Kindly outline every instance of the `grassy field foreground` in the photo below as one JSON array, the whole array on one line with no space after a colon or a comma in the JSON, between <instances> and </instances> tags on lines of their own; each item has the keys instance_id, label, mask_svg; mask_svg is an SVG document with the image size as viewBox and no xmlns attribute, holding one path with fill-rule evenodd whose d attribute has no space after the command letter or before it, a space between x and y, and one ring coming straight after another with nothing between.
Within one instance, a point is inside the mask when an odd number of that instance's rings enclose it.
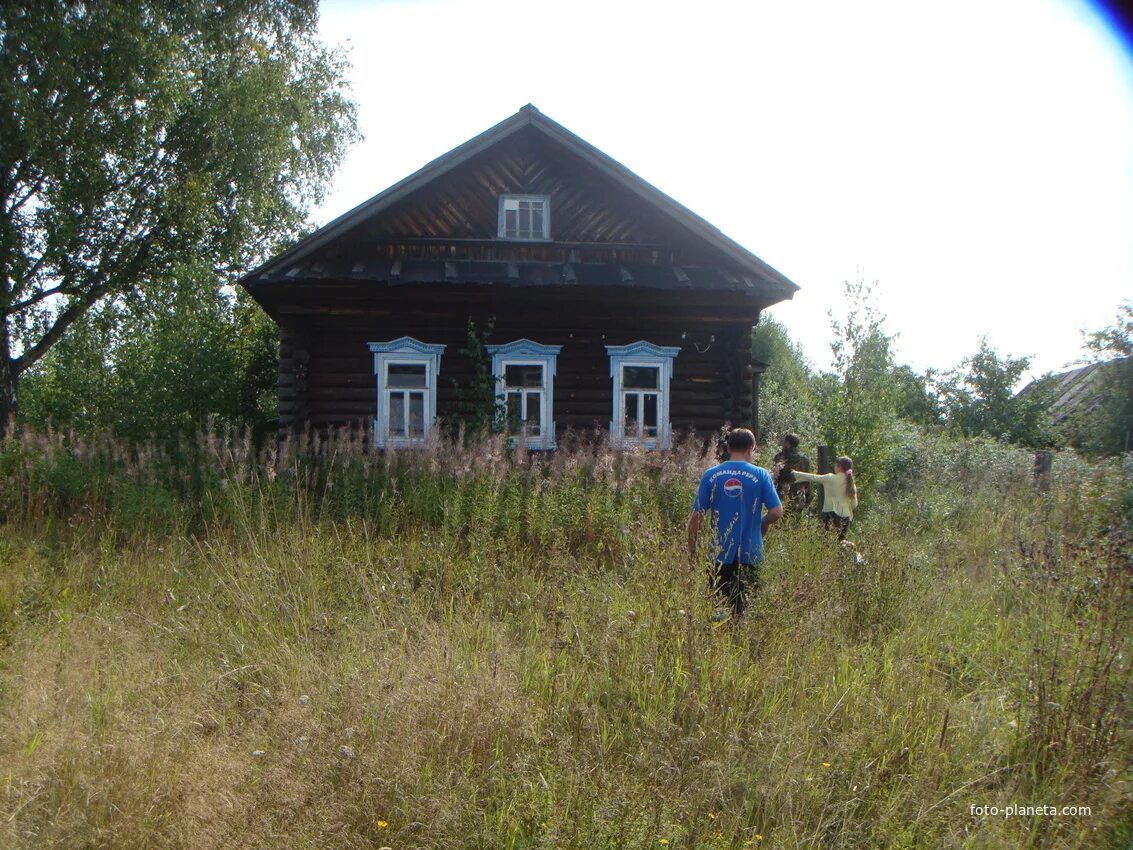
<instances>
[{"instance_id":1,"label":"grassy field foreground","mask_svg":"<svg viewBox=\"0 0 1133 850\"><path fill-rule=\"evenodd\" d=\"M1130 639L1133 635L1130 461L1093 466L1060 454L1051 493L1034 492L1028 455L991 445L920 438L882 492L866 491L854 535L869 563L852 565L808 516L782 522L770 534L763 592L741 624L713 624L703 573L685 562L682 528L698 471L709 463L693 446L658 457L575 448L543 464L509 457L498 442L464 453L447 446L385 458L365 455L348 439L320 446L321 464L303 461L296 445L259 457L244 442L215 436L175 453L33 436L3 443L0 455L0 844L6 847L930 848L1129 847L1133 840ZM974 816L972 806L1089 806L1089 814Z\"/></svg>"}]
</instances>

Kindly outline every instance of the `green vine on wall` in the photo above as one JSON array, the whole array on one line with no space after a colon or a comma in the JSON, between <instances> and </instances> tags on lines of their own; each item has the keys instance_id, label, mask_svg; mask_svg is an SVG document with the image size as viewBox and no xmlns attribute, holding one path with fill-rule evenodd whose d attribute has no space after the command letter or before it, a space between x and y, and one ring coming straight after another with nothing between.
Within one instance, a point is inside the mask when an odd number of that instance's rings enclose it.
<instances>
[{"instance_id":1,"label":"green vine on wall","mask_svg":"<svg viewBox=\"0 0 1133 850\"><path fill-rule=\"evenodd\" d=\"M496 376L492 375L491 359L486 346L494 328L495 317L490 315L481 331L473 319L469 318L465 344L458 352L472 363L471 376L466 383L453 378L454 402L450 423L455 433L463 429L466 439L474 439L501 427L500 414L502 398L496 395Z\"/></svg>"}]
</instances>

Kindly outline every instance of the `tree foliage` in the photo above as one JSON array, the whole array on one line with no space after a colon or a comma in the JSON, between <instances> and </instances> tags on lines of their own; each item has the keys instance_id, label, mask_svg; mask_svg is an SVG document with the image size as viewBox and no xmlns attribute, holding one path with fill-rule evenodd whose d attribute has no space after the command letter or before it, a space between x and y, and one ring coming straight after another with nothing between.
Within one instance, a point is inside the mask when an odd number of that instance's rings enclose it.
<instances>
[{"instance_id":1,"label":"tree foliage","mask_svg":"<svg viewBox=\"0 0 1133 850\"><path fill-rule=\"evenodd\" d=\"M906 365L895 365L893 351L894 338L884 329L884 318L875 307L874 285L859 279L845 284L846 308L832 317L834 372L821 374L814 372L782 323L765 315L753 332L753 359L769 364L760 391L760 425L765 441L776 442L786 432L797 432L806 443L825 442L837 451L854 457L859 479L869 484L880 484L889 473L895 451L900 449L901 419L919 426L938 426L943 419L939 401L933 389L933 372L922 375Z\"/></svg>"},{"instance_id":2,"label":"tree foliage","mask_svg":"<svg viewBox=\"0 0 1133 850\"><path fill-rule=\"evenodd\" d=\"M102 302L75 323L71 331L26 375L22 388L21 421L41 428L47 425L90 433L107 430L132 439L167 439L191 433L209 422L263 427L275 414L276 327L244 291L220 292L210 270L199 266L180 268L172 280L155 282L146 292Z\"/></svg>"},{"instance_id":3,"label":"tree foliage","mask_svg":"<svg viewBox=\"0 0 1133 850\"><path fill-rule=\"evenodd\" d=\"M949 423L966 436L985 435L1010 442L1033 447L1050 446L1052 439L1049 412L1051 398L1048 383L1040 380L1028 392L1016 395L1015 390L1030 364L1030 358L1000 355L983 336L978 351L945 376L939 387Z\"/></svg>"},{"instance_id":4,"label":"tree foliage","mask_svg":"<svg viewBox=\"0 0 1133 850\"><path fill-rule=\"evenodd\" d=\"M896 396L896 412L899 418L918 425L929 426L941 424L943 417L939 399L933 389L934 375L933 369L923 376L907 365L896 366L892 374Z\"/></svg>"},{"instance_id":5,"label":"tree foliage","mask_svg":"<svg viewBox=\"0 0 1133 850\"><path fill-rule=\"evenodd\" d=\"M1103 365L1095 372L1099 402L1097 408L1067 424L1065 431L1073 443L1090 454L1107 455L1133 450L1133 299L1120 305L1112 325L1085 335L1085 346L1090 361Z\"/></svg>"},{"instance_id":6,"label":"tree foliage","mask_svg":"<svg viewBox=\"0 0 1133 850\"><path fill-rule=\"evenodd\" d=\"M772 316L764 314L752 332L752 359L768 365L760 380L759 415L759 433L764 442L778 442L785 433L797 432L811 438L817 434L817 420L812 371L799 345L792 338L784 325Z\"/></svg>"},{"instance_id":7,"label":"tree foliage","mask_svg":"<svg viewBox=\"0 0 1133 850\"><path fill-rule=\"evenodd\" d=\"M463 431L467 441L474 441L502 425L497 394L496 376L492 375L492 359L486 348L494 329L495 316L488 316L481 330L470 316L466 331L466 342L458 352L472 363L472 369L465 382L452 378L454 396L453 413L448 424L453 433Z\"/></svg>"},{"instance_id":8,"label":"tree foliage","mask_svg":"<svg viewBox=\"0 0 1133 850\"><path fill-rule=\"evenodd\" d=\"M827 383L820 397L820 425L823 438L837 453L851 456L854 460L856 477L867 485L882 481L893 449L894 431L901 386L894 377L893 338L884 328L884 317L874 305L873 291L876 283L868 284L861 277L845 284L846 307L839 313L831 313L834 380Z\"/></svg>"},{"instance_id":9,"label":"tree foliage","mask_svg":"<svg viewBox=\"0 0 1133 850\"><path fill-rule=\"evenodd\" d=\"M101 0L97 3L39 0L0 6L0 428L15 408L17 382L99 302L156 288L185 263L202 264L220 278L238 273L297 232L356 134L354 108L344 89L344 59L318 41L316 0L241 0L222 4L191 0ZM92 334L114 312L91 320Z\"/></svg>"}]
</instances>

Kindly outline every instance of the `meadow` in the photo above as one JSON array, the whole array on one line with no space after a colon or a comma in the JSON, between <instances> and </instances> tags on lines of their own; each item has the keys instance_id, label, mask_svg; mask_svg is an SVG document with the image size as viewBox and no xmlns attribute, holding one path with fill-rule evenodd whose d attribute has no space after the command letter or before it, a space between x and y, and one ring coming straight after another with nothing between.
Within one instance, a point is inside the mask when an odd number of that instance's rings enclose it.
<instances>
[{"instance_id":1,"label":"meadow","mask_svg":"<svg viewBox=\"0 0 1133 850\"><path fill-rule=\"evenodd\" d=\"M1133 620L1133 458L1087 463L1068 451L1057 455L1049 492L1034 487L1030 453L988 442L917 433L880 486L865 490L854 530L865 564L850 561L809 514L794 513L769 533L763 589L739 623L714 623L703 563L689 565L683 527L698 473L713 461L693 442L662 455L612 451L581 438L546 460L513 454L499 441L379 455L365 452L358 435L302 436L256 451L248 436L230 431L171 448L30 432L0 443L0 845L12 848L829 848L1126 848L1133 844L1133 716L1130 655ZM1010 807L1054 806L1058 814L1006 813Z\"/></svg>"}]
</instances>

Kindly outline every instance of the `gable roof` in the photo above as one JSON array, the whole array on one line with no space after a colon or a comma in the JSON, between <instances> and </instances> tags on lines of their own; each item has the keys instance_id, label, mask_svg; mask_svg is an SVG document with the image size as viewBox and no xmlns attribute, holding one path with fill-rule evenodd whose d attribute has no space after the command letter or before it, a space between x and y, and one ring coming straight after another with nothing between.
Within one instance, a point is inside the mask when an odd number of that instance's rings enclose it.
<instances>
[{"instance_id":1,"label":"gable roof","mask_svg":"<svg viewBox=\"0 0 1133 850\"><path fill-rule=\"evenodd\" d=\"M527 128L532 128L566 149L631 193L648 202L665 216L717 250L737 265L781 293L783 298L790 298L799 287L779 272L690 210L659 190L595 147L544 115L529 103L515 114L431 162L412 174L335 219L241 278L240 283L246 285L258 278L276 276L373 216L385 210L474 157Z\"/></svg>"},{"instance_id":2,"label":"gable roof","mask_svg":"<svg viewBox=\"0 0 1133 850\"><path fill-rule=\"evenodd\" d=\"M1095 362L1061 373L1032 380L1016 396L1025 397L1042 388L1050 388L1052 395L1049 413L1054 422L1060 423L1076 415L1088 416L1107 402L1106 389L1104 378L1106 374L1129 358L1117 358L1112 360Z\"/></svg>"}]
</instances>

